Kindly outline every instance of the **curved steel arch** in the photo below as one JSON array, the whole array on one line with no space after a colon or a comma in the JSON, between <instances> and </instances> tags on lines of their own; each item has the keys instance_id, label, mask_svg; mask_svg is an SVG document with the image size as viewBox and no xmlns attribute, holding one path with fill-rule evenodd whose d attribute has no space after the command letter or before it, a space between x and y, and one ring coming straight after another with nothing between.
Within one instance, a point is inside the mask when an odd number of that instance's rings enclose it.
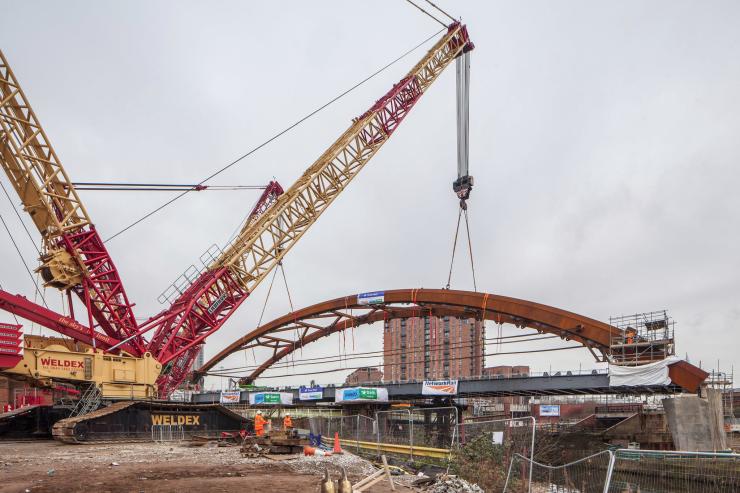
<instances>
[{"instance_id":1,"label":"curved steel arch","mask_svg":"<svg viewBox=\"0 0 740 493\"><path fill-rule=\"evenodd\" d=\"M351 295L319 303L284 315L253 330L221 351L197 371L197 376L204 374L228 356L240 350L258 347L272 348L272 355L246 378L251 382L272 365L297 349L331 334L362 325L388 319L429 315L465 317L489 320L500 324L509 323L521 328L530 328L542 333L554 334L565 340L574 340L587 347L598 360L602 360L608 350L612 336L622 334L620 330L608 324L577 314L546 305L524 300L486 293L439 289L402 289L383 292L384 300L381 304L366 305L358 302L358 295ZM601 359L593 350L601 352Z\"/></svg>"}]
</instances>

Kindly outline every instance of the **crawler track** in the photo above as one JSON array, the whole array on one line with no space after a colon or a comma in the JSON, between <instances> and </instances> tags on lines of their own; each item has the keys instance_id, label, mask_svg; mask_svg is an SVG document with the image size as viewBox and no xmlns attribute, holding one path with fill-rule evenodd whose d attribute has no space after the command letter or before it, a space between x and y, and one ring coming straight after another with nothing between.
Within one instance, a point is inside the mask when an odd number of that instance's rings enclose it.
<instances>
[{"instance_id":1,"label":"crawler track","mask_svg":"<svg viewBox=\"0 0 740 493\"><path fill-rule=\"evenodd\" d=\"M220 434L222 432L235 432L244 428L245 418L218 404L198 404L155 401L120 401L84 415L60 420L55 423L52 430L53 438L67 444L151 441L156 439L157 431L164 429L168 432L167 436L185 438L195 434L202 435Z\"/></svg>"}]
</instances>

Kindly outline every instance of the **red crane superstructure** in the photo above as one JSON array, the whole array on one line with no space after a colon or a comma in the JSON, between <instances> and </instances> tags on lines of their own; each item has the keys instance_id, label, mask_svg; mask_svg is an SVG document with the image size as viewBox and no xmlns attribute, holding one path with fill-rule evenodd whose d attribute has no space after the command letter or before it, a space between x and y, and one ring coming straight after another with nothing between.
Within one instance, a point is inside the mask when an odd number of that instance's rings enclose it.
<instances>
[{"instance_id":1,"label":"red crane superstructure","mask_svg":"<svg viewBox=\"0 0 740 493\"><path fill-rule=\"evenodd\" d=\"M444 34L406 76L364 113L353 120L349 128L285 191L274 181L268 186L239 233L174 301L170 307L141 324L137 323L117 270L65 171L54 152L4 57L0 53L0 162L41 234L44 242L40 268L47 284L77 294L88 310L88 326L22 298L0 290L0 308L106 351L124 351L134 356L150 353L164 367L157 382L160 395L166 396L185 380L195 357L205 339L219 329L384 144L441 72L457 57L473 48L464 25L453 22Z\"/></svg>"}]
</instances>

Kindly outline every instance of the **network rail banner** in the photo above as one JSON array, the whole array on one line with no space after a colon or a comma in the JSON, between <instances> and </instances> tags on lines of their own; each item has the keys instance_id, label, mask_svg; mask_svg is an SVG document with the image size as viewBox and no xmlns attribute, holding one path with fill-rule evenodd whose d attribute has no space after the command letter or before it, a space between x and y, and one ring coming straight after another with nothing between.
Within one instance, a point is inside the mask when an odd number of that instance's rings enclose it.
<instances>
[{"instance_id":1,"label":"network rail banner","mask_svg":"<svg viewBox=\"0 0 740 493\"><path fill-rule=\"evenodd\" d=\"M457 394L458 390L458 380L444 380L430 381L424 380L422 388L422 395L431 396L453 396Z\"/></svg>"},{"instance_id":2,"label":"network rail banner","mask_svg":"<svg viewBox=\"0 0 740 493\"><path fill-rule=\"evenodd\" d=\"M258 392L249 394L249 401L250 405L293 405L293 394L284 392Z\"/></svg>"},{"instance_id":3,"label":"network rail banner","mask_svg":"<svg viewBox=\"0 0 740 493\"><path fill-rule=\"evenodd\" d=\"M386 388L356 387L344 388L336 389L335 394L335 402L388 402L388 392Z\"/></svg>"},{"instance_id":4,"label":"network rail banner","mask_svg":"<svg viewBox=\"0 0 740 493\"><path fill-rule=\"evenodd\" d=\"M323 388L320 386L311 386L313 387L300 386L299 391L299 400L303 401L308 400L321 400L323 397Z\"/></svg>"},{"instance_id":5,"label":"network rail banner","mask_svg":"<svg viewBox=\"0 0 740 493\"><path fill-rule=\"evenodd\" d=\"M220 400L220 404L237 404L240 402L240 398L241 392L239 391L221 391Z\"/></svg>"}]
</instances>

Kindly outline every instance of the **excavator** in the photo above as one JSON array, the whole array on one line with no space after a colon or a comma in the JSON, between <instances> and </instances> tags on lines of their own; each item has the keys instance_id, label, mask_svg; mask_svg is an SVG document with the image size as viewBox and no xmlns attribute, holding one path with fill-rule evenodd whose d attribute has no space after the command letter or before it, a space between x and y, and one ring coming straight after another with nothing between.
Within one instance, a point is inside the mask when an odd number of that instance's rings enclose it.
<instances>
[{"instance_id":1,"label":"excavator","mask_svg":"<svg viewBox=\"0 0 740 493\"><path fill-rule=\"evenodd\" d=\"M157 426L169 426L188 433L241 430L242 418L221 406L171 402L166 399L188 379L197 354L208 337L221 328L393 134L415 104L453 60L458 60L458 102L462 85L467 99L468 53L474 47L463 24L455 21L410 71L364 113L353 119L351 125L286 191L275 181L267 186L236 237L223 248L211 248L196 273L177 285L170 306L140 323L111 256L4 55L0 51L0 163L42 239L38 271L46 286L63 292L68 315L60 314L25 297L0 290L0 310L59 333L61 337L24 336L17 349L0 341L0 375L29 382L38 387L51 387L59 383L74 384L80 397L63 412L46 409L43 418L29 418L22 409L0 415L0 431L19 428L22 415L30 422L51 424L53 437L66 443L121 439L147 439ZM462 202L469 196L472 180L467 174L467 135L458 137L459 175L453 187ZM8 341L19 340L20 325L3 324ZM458 108L458 125L463 117L467 133L467 100L464 112ZM85 314L75 314L75 300L85 308Z\"/></svg>"}]
</instances>

